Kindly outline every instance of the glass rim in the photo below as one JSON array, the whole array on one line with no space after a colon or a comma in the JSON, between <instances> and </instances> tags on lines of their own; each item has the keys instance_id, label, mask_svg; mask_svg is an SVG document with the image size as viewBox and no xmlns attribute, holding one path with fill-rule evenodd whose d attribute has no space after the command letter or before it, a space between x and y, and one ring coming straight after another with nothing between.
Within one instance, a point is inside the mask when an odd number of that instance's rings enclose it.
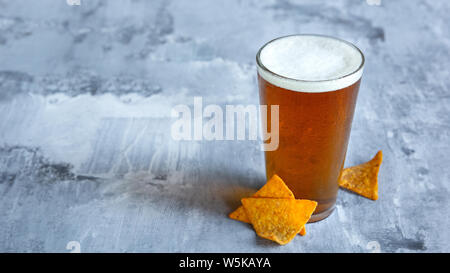
<instances>
[{"instance_id":1,"label":"glass rim","mask_svg":"<svg viewBox=\"0 0 450 273\"><path fill-rule=\"evenodd\" d=\"M258 51L256 55L256 60L257 66L266 72L274 76L288 81L292 81L302 83L322 83L334 81L346 78L355 74L361 71L364 67L365 61L365 57L363 53L357 46L352 43L342 39L327 35L317 34L293 34L291 35L281 36L271 40L265 43ZM322 37L330 39L344 43L348 45L357 50L361 56L361 63L358 68L353 71L349 73L339 77L322 80L306 80L296 79L284 76L276 73L267 68L262 62L260 58L260 54L265 47L275 41L290 37L294 37L295 36L299 37L304 36Z\"/></svg>"}]
</instances>

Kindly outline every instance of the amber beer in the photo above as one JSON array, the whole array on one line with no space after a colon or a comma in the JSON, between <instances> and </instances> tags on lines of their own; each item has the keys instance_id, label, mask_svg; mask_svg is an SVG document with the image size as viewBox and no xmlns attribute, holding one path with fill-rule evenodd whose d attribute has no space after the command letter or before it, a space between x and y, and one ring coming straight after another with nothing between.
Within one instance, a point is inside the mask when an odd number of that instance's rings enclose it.
<instances>
[{"instance_id":1,"label":"amber beer","mask_svg":"<svg viewBox=\"0 0 450 273\"><path fill-rule=\"evenodd\" d=\"M338 180L344 164L349 136L364 63L364 56L357 47L347 42L331 37L315 35L295 35L279 38L271 41L262 47L257 54L257 61L260 101L261 105L279 105L279 144L276 150L265 152L266 172L267 179L276 173L284 180L297 199L308 199L318 201L318 206L310 222L318 221L327 217L333 211L338 191Z\"/></svg>"}]
</instances>

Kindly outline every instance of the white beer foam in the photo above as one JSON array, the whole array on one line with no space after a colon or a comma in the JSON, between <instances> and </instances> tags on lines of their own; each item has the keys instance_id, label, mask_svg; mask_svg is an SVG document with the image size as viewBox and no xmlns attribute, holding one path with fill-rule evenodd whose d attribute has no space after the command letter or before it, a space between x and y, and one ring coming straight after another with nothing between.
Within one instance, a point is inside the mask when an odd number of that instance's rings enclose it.
<instances>
[{"instance_id":1,"label":"white beer foam","mask_svg":"<svg viewBox=\"0 0 450 273\"><path fill-rule=\"evenodd\" d=\"M280 38L272 41L267 44L260 50L259 55L258 73L263 78L270 83L277 86L294 91L309 92L323 92L332 91L344 88L353 84L361 78L363 70L364 57L358 48L351 44L341 40L330 37L315 35L295 35Z\"/></svg>"}]
</instances>

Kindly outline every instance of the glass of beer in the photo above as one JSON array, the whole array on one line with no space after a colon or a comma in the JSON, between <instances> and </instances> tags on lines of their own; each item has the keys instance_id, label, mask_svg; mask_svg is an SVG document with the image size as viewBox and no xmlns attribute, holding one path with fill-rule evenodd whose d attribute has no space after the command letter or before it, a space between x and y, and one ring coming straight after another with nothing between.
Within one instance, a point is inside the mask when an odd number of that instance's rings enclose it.
<instances>
[{"instance_id":1,"label":"glass of beer","mask_svg":"<svg viewBox=\"0 0 450 273\"><path fill-rule=\"evenodd\" d=\"M364 64L364 55L354 44L335 38L319 35L294 35L277 38L267 43L259 50L256 57L261 105L279 105L278 148L272 151L265 151L266 175L268 179L275 174L280 176L298 199L316 200L319 204L309 222L315 222L326 218L333 211L338 191L338 182L344 164L354 111ZM267 128L273 133L273 128Z\"/></svg>"}]
</instances>

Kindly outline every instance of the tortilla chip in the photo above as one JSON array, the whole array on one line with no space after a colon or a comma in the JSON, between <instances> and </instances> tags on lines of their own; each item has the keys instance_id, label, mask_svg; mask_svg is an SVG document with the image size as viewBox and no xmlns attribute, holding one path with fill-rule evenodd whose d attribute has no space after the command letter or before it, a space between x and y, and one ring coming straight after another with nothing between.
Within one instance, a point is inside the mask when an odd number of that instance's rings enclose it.
<instances>
[{"instance_id":1,"label":"tortilla chip","mask_svg":"<svg viewBox=\"0 0 450 273\"><path fill-rule=\"evenodd\" d=\"M308 200L283 199L261 198L243 198L242 201L245 211L253 226L258 236L274 241L282 245L286 244L292 240L301 230L308 221L317 206L317 202Z\"/></svg>"},{"instance_id":2,"label":"tortilla chip","mask_svg":"<svg viewBox=\"0 0 450 273\"><path fill-rule=\"evenodd\" d=\"M275 174L272 177L264 186L253 195L253 197L259 197L280 198L284 198L295 199L294 195L284 182L279 176Z\"/></svg>"},{"instance_id":3,"label":"tortilla chip","mask_svg":"<svg viewBox=\"0 0 450 273\"><path fill-rule=\"evenodd\" d=\"M341 177L338 185L365 197L374 200L378 200L378 174L380 166L382 162L382 151L380 150L371 160L367 162L353 167L345 168L342 172Z\"/></svg>"},{"instance_id":4,"label":"tortilla chip","mask_svg":"<svg viewBox=\"0 0 450 273\"><path fill-rule=\"evenodd\" d=\"M247 216L243 207L244 206L240 206L234 211L229 214L229 217L232 219L240 221L247 223L250 223L250 221Z\"/></svg>"},{"instance_id":5,"label":"tortilla chip","mask_svg":"<svg viewBox=\"0 0 450 273\"><path fill-rule=\"evenodd\" d=\"M294 195L279 176L275 174L262 188L255 193L252 197L267 198L282 198L295 199ZM250 223L250 221L245 213L244 207L240 206L240 207L228 215L230 218L236 220L241 221L246 223Z\"/></svg>"},{"instance_id":6,"label":"tortilla chip","mask_svg":"<svg viewBox=\"0 0 450 273\"><path fill-rule=\"evenodd\" d=\"M230 218L247 223L251 223L247 215L243 206L240 206L240 207L231 213L229 215ZM306 235L306 231L305 226L303 226L299 234L302 236Z\"/></svg>"}]
</instances>

